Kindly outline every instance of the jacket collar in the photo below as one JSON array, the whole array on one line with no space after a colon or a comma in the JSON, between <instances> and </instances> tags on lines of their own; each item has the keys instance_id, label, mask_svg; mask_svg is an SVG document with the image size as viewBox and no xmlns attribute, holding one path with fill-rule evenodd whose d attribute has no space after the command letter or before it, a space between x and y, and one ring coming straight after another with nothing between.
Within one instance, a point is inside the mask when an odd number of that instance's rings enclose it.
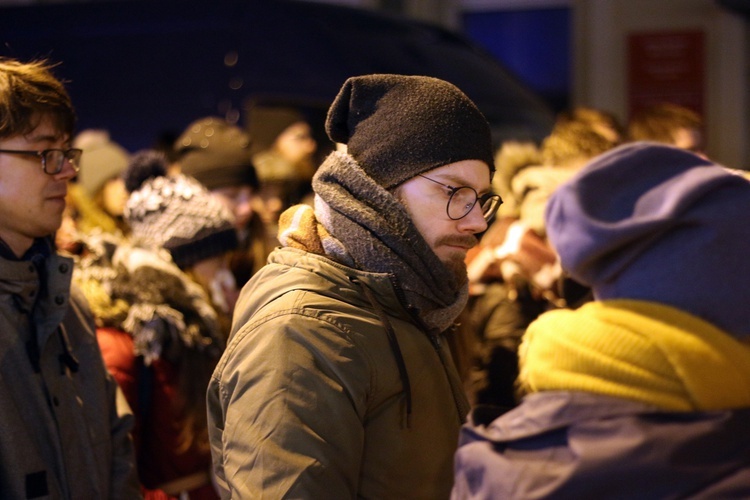
<instances>
[{"instance_id":1,"label":"jacket collar","mask_svg":"<svg viewBox=\"0 0 750 500\"><path fill-rule=\"evenodd\" d=\"M67 307L70 295L70 285L73 267L72 259L55 254L44 257L35 257L36 262L30 260L8 259L3 253L0 257L0 263L4 280L0 280L0 295L6 295L11 297L16 308L22 312L31 313L35 308L37 317L42 318L44 322L56 325L60 322Z\"/></svg>"},{"instance_id":2,"label":"jacket collar","mask_svg":"<svg viewBox=\"0 0 750 500\"><path fill-rule=\"evenodd\" d=\"M398 286L394 274L363 271L337 262L325 256L315 254L292 248L281 248L272 252L269 262L307 270L314 274L324 276L325 280L311 280L301 281L295 278L289 284L289 290L307 289L324 295L331 294L338 296L350 289L356 289L357 293L352 294L346 293L346 299L356 306L369 308L370 303L359 291L359 286L353 284L355 280L365 285L374 292L383 308L393 315L405 319L413 318L412 313L406 309L399 294ZM273 283L283 284L282 279Z\"/></svg>"},{"instance_id":3,"label":"jacket collar","mask_svg":"<svg viewBox=\"0 0 750 500\"><path fill-rule=\"evenodd\" d=\"M652 413L664 413L664 410L652 405L620 398L579 391L545 391L525 396L521 404L515 408L505 413L499 410L493 414L488 407L478 407L472 410L468 425L473 433L494 442L505 442L528 438L566 427L585 420L605 419L618 416Z\"/></svg>"}]
</instances>

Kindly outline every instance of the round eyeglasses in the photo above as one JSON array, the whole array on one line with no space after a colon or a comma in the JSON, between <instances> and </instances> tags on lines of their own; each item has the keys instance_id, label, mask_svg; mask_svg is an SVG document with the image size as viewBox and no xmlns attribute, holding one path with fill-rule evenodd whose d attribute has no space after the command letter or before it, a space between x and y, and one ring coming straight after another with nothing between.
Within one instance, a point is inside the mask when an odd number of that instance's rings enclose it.
<instances>
[{"instance_id":1,"label":"round eyeglasses","mask_svg":"<svg viewBox=\"0 0 750 500\"><path fill-rule=\"evenodd\" d=\"M501 197L496 194L487 194L480 197L476 190L469 186L454 187L449 185L444 184L421 174L417 174L424 178L447 189L450 193L446 209L447 216L453 220L459 220L467 216L479 201L482 214L486 222L489 222L493 217L502 203Z\"/></svg>"},{"instance_id":2,"label":"round eyeglasses","mask_svg":"<svg viewBox=\"0 0 750 500\"><path fill-rule=\"evenodd\" d=\"M42 168L44 172L49 175L55 175L61 172L64 166L66 160L70 162L76 173L80 168L80 160L83 152L81 149L72 148L68 149L46 149L41 151L21 150L12 150L0 149L0 153L17 154L41 157Z\"/></svg>"}]
</instances>

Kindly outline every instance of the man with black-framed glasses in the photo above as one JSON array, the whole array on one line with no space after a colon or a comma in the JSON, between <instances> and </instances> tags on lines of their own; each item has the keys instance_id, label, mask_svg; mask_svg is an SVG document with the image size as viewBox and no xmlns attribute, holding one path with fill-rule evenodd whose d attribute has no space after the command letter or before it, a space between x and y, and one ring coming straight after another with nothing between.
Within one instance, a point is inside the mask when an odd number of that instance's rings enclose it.
<instances>
[{"instance_id":1,"label":"man with black-framed glasses","mask_svg":"<svg viewBox=\"0 0 750 500\"><path fill-rule=\"evenodd\" d=\"M485 118L468 97L451 83L426 76L366 75L347 79L329 110L326 125L330 139L347 147L328 156L313 178L314 206L293 206L280 216L279 247L269 257L269 263L246 284L237 305L229 344L208 388L209 430L217 482L224 498L448 498L451 489L453 454L469 404L446 341L468 299L465 256L496 211L501 199L489 191L494 166L490 130Z\"/></svg>"},{"instance_id":2,"label":"man with black-framed glasses","mask_svg":"<svg viewBox=\"0 0 750 500\"><path fill-rule=\"evenodd\" d=\"M80 294L70 289L74 261L56 254L51 237L60 226L66 202L67 184L77 173L81 150L69 148L75 121L75 112L63 84L53 75L51 65L44 61L25 63L0 57L0 360L0 495L4 498L140 498L140 491L135 473L133 449L129 434L133 417L112 377L105 370L95 336L93 320Z\"/></svg>"}]
</instances>

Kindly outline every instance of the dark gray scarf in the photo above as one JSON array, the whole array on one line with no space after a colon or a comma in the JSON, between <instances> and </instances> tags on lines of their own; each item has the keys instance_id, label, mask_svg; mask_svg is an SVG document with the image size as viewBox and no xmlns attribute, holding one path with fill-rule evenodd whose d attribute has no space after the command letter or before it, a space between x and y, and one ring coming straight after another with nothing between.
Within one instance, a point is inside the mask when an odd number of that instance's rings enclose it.
<instances>
[{"instance_id":1,"label":"dark gray scarf","mask_svg":"<svg viewBox=\"0 0 750 500\"><path fill-rule=\"evenodd\" d=\"M313 180L315 195L315 214L318 221L332 236L323 242L326 254L338 261L361 270L394 275L403 292L409 308L414 308L429 327L442 331L451 326L466 304L468 297L468 287L466 283L459 284L453 274L439 259L418 231L404 207L391 193L378 184L347 154L334 152L320 166Z\"/></svg>"}]
</instances>

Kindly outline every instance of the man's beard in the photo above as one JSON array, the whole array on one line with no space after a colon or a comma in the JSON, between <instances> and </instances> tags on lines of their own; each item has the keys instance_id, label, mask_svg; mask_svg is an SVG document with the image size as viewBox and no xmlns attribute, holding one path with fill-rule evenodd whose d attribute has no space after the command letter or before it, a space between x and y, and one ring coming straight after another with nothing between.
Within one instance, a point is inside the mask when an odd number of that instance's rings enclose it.
<instances>
[{"instance_id":1,"label":"man's beard","mask_svg":"<svg viewBox=\"0 0 750 500\"><path fill-rule=\"evenodd\" d=\"M468 281L467 271L465 262L463 259L455 258L450 258L447 262L443 261L443 263L446 267L453 275L455 279L458 286L461 287Z\"/></svg>"},{"instance_id":2,"label":"man's beard","mask_svg":"<svg viewBox=\"0 0 750 500\"><path fill-rule=\"evenodd\" d=\"M468 280L466 263L464 258L459 257L459 254L453 254L446 260L441 260L448 270L452 273L455 278L457 285L461 286L465 285ZM447 236L439 239L436 243L437 246L446 245L456 245L466 247L475 247L478 243L478 239L471 234L466 236Z\"/></svg>"}]
</instances>

